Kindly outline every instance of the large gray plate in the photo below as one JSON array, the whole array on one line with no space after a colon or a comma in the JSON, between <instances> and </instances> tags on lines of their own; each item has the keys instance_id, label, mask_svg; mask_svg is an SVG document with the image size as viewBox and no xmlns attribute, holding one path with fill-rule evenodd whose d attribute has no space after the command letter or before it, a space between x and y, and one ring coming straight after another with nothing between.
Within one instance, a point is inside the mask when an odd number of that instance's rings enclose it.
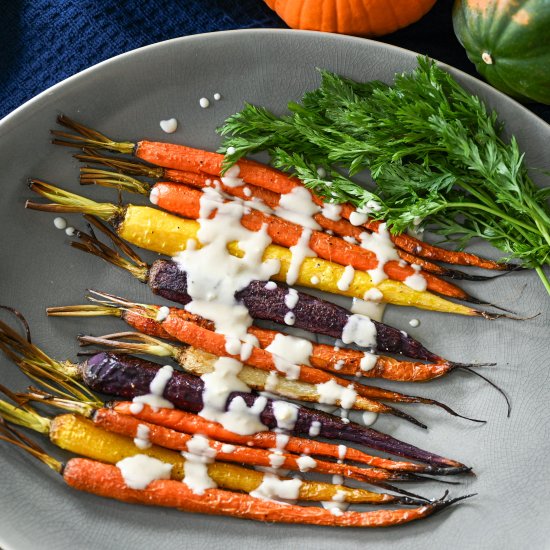
<instances>
[{"instance_id":1,"label":"large gray plate","mask_svg":"<svg viewBox=\"0 0 550 550\"><path fill-rule=\"evenodd\" d=\"M436 517L400 528L372 531L266 525L227 518L208 517L122 504L75 492L65 487L58 477L16 449L2 445L0 485L0 545L7 549L209 548L228 550L232 548L345 548L360 544L372 548L543 548L550 539L550 512L546 500L550 487L547 464L550 436L548 408L550 393L548 356L549 300L535 274L523 273L475 286L475 293L526 314L542 311L542 315L526 322L488 321L390 308L386 320L407 330L410 317L419 317L423 325L410 331L430 347L457 361L498 360L490 375L510 393L514 408L508 420L502 398L479 380L458 374L429 385L405 389L445 400L464 413L488 419L488 425L478 426L420 406L413 411L431 425L428 432L394 421L381 419L376 426L421 446L474 465L478 476L453 489L454 494L476 491L480 496ZM101 333L122 326L116 322L49 320L43 314L47 305L81 303L85 288L100 288L144 301L151 300L146 288L117 270L67 247L65 235L52 227L52 216L23 210L23 203L31 194L24 182L31 175L77 189L77 165L67 150L50 145L48 131L61 111L122 139L167 139L159 128L159 120L175 116L181 124L173 139L214 150L219 142L214 129L247 100L282 112L286 103L319 83L315 67L326 68L356 79L390 79L395 72L411 69L415 64L415 54L369 40L307 32L254 30L219 33L178 39L131 52L94 67L52 88L4 119L0 125L1 200L0 205L0 302L18 307L30 318L34 339L56 358L74 357L77 332ZM531 165L547 166L550 127L513 101L465 74L455 73L462 82L497 108L524 148ZM2 357L2 383L21 389L27 381ZM198 99L220 92L224 99L201 110ZM113 199L112 193L86 187L86 194ZM441 494L443 485L422 488L433 495ZM72 223L82 226L77 216Z\"/></svg>"}]
</instances>

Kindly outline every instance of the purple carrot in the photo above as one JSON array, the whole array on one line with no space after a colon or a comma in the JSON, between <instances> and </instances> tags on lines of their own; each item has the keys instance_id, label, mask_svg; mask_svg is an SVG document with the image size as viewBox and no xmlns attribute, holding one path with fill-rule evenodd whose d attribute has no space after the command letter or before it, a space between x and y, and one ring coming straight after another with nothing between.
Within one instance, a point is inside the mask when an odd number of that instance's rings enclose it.
<instances>
[{"instance_id":1,"label":"purple carrot","mask_svg":"<svg viewBox=\"0 0 550 550\"><path fill-rule=\"evenodd\" d=\"M118 253L101 242L93 235L78 232L81 242L72 242L71 245L101 258L128 271L141 281L148 284L153 293L174 302L185 305L192 301L187 291L187 274L179 268L177 264L170 260L159 259L149 266L144 262L115 234L93 217L86 215L86 219L103 232L122 250L127 254L131 261L124 258ZM292 311L295 316L294 327L339 339L351 313L343 307L298 291L298 301ZM254 281L235 295L245 305L253 318L273 321L284 325L284 317L290 310L285 304L284 298L288 291L288 287L276 283L272 289L266 290L264 281ZM402 331L377 321L373 321L377 329L376 350L403 355L415 359L433 362L447 361L444 358L428 350L419 342Z\"/></svg>"},{"instance_id":2,"label":"purple carrot","mask_svg":"<svg viewBox=\"0 0 550 550\"><path fill-rule=\"evenodd\" d=\"M314 421L320 423L320 436L332 439L340 439L360 444L384 452L422 462L432 466L429 473L456 473L469 470L463 464L423 450L375 430L352 422L346 423L339 417L298 405L298 414L295 426L292 431L293 435L308 434ZM128 399L149 393L151 382L158 371L159 364L123 354L100 352L78 365L78 373L88 387L98 392ZM195 413L200 412L203 407L202 397L204 386L202 379L175 370L164 388L163 397L180 409ZM266 405L260 416L261 422L271 430L278 426L273 410L273 400L261 396L255 392L233 392L229 396L225 406L226 410L234 399L241 397L250 408L258 399L266 399Z\"/></svg>"}]
</instances>

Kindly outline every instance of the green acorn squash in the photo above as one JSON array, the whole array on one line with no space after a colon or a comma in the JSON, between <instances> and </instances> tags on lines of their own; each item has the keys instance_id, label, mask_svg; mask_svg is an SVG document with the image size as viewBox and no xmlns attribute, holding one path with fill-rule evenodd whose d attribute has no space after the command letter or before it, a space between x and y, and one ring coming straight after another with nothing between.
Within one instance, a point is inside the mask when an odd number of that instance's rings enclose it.
<instances>
[{"instance_id":1,"label":"green acorn squash","mask_svg":"<svg viewBox=\"0 0 550 550\"><path fill-rule=\"evenodd\" d=\"M453 24L455 33L479 73L496 88L511 96L523 101L536 101L550 105L550 0L456 0L453 9Z\"/></svg>"}]
</instances>

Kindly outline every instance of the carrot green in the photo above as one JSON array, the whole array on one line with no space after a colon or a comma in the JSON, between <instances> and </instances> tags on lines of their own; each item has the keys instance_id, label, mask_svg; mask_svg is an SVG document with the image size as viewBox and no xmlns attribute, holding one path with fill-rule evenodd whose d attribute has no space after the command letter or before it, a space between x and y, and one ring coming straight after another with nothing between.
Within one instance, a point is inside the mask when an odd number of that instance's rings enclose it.
<instances>
[{"instance_id":1,"label":"carrot green","mask_svg":"<svg viewBox=\"0 0 550 550\"><path fill-rule=\"evenodd\" d=\"M333 202L349 202L375 218L385 220L395 234L422 223L463 247L472 238L481 237L505 253L507 258L520 260L525 267L535 268L550 294L550 282L543 269L550 264L550 187L538 188L531 178L516 140L503 138L503 126L494 111L489 111L480 98L469 93L449 74L427 58L419 57L417 69L396 76L392 86L378 81L358 83L323 70L320 88L304 95L300 103L289 102L290 114L278 117L264 108L247 104L242 111L228 118L219 131L225 138L220 152L226 153L225 170L243 156L266 150L271 154L273 164L278 168L295 173L314 192ZM350 179L363 170L369 170L375 183L367 188Z\"/></svg>"}]
</instances>

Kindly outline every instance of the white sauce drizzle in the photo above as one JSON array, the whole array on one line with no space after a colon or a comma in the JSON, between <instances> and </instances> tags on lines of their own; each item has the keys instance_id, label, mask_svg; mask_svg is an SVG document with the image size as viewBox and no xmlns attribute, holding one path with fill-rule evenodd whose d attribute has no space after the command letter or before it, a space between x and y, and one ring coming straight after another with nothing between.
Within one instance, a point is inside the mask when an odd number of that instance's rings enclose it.
<instances>
[{"instance_id":1,"label":"white sauce drizzle","mask_svg":"<svg viewBox=\"0 0 550 550\"><path fill-rule=\"evenodd\" d=\"M288 285L293 285L297 281L302 263L306 257L316 257L316 254L309 246L312 230L307 228L304 228L297 243L289 248L292 254L290 265L286 277L286 281Z\"/></svg>"},{"instance_id":2,"label":"white sauce drizzle","mask_svg":"<svg viewBox=\"0 0 550 550\"><path fill-rule=\"evenodd\" d=\"M344 460L348 450L347 446L343 445L338 445L338 456L339 460L343 461Z\"/></svg>"},{"instance_id":3,"label":"white sauce drizzle","mask_svg":"<svg viewBox=\"0 0 550 550\"><path fill-rule=\"evenodd\" d=\"M271 371L268 376L265 383L265 390L269 391L273 391L277 388L280 378L276 372L275 371Z\"/></svg>"},{"instance_id":4,"label":"white sauce drizzle","mask_svg":"<svg viewBox=\"0 0 550 550\"><path fill-rule=\"evenodd\" d=\"M297 186L292 189L289 193L281 195L278 206L274 210L275 214L279 217L297 224L303 227L317 230L321 229L318 223L313 219L313 215L320 212L321 208L314 203L310 192L305 187Z\"/></svg>"},{"instance_id":5,"label":"white sauce drizzle","mask_svg":"<svg viewBox=\"0 0 550 550\"><path fill-rule=\"evenodd\" d=\"M364 352L363 356L360 362L360 371L366 372L372 370L376 365L378 358L378 356L372 353L368 352Z\"/></svg>"},{"instance_id":6,"label":"white sauce drizzle","mask_svg":"<svg viewBox=\"0 0 550 550\"><path fill-rule=\"evenodd\" d=\"M368 216L366 213L362 213L357 211L355 211L350 214L349 219L350 223L355 226L359 226L364 224L368 220Z\"/></svg>"},{"instance_id":7,"label":"white sauce drizzle","mask_svg":"<svg viewBox=\"0 0 550 550\"><path fill-rule=\"evenodd\" d=\"M208 464L212 463L217 453L210 445L210 440L205 436L195 434L187 443L187 450L180 453L185 457L183 483L187 485L194 493L199 495L204 494L206 489L217 487L217 484L212 480L208 474Z\"/></svg>"},{"instance_id":8,"label":"white sauce drizzle","mask_svg":"<svg viewBox=\"0 0 550 550\"><path fill-rule=\"evenodd\" d=\"M332 203L324 203L322 210L322 215L326 218L333 221L339 221L341 218L340 214L342 209L342 205L340 204Z\"/></svg>"},{"instance_id":9,"label":"white sauce drizzle","mask_svg":"<svg viewBox=\"0 0 550 550\"><path fill-rule=\"evenodd\" d=\"M322 506L326 509L330 511L330 513L336 516L341 516L344 512L349 507L349 503L345 502L347 496L345 491L338 489L330 501L322 501Z\"/></svg>"},{"instance_id":10,"label":"white sauce drizzle","mask_svg":"<svg viewBox=\"0 0 550 550\"><path fill-rule=\"evenodd\" d=\"M150 433L150 429L147 425L139 424L136 431L136 435L134 439L134 443L139 449L143 450L151 447L151 443L149 439Z\"/></svg>"},{"instance_id":11,"label":"white sauce drizzle","mask_svg":"<svg viewBox=\"0 0 550 550\"><path fill-rule=\"evenodd\" d=\"M369 317L359 314L353 314L348 317L346 324L343 329L341 339L346 344L354 343L360 347L375 348L377 343L376 338L377 333L375 325Z\"/></svg>"},{"instance_id":12,"label":"white sauce drizzle","mask_svg":"<svg viewBox=\"0 0 550 550\"><path fill-rule=\"evenodd\" d=\"M417 327L420 325L420 320L415 318L410 320L409 321L409 325L416 328Z\"/></svg>"},{"instance_id":13,"label":"white sauce drizzle","mask_svg":"<svg viewBox=\"0 0 550 550\"><path fill-rule=\"evenodd\" d=\"M302 483L302 482L299 478L283 480L273 474L265 473L261 484L249 494L254 497L265 500L283 499L286 500L298 500Z\"/></svg>"},{"instance_id":14,"label":"white sauce drizzle","mask_svg":"<svg viewBox=\"0 0 550 550\"><path fill-rule=\"evenodd\" d=\"M244 181L239 177L240 172L240 168L236 163L228 169L223 177L221 177L221 181L225 186L230 187L240 187L244 185Z\"/></svg>"},{"instance_id":15,"label":"white sauce drizzle","mask_svg":"<svg viewBox=\"0 0 550 550\"><path fill-rule=\"evenodd\" d=\"M265 288L267 290L273 290L277 288L277 284L273 281L268 281L265 285L264 289Z\"/></svg>"},{"instance_id":16,"label":"white sauce drizzle","mask_svg":"<svg viewBox=\"0 0 550 550\"><path fill-rule=\"evenodd\" d=\"M313 352L313 346L312 342L306 339L300 338L294 336L277 333L274 340L264 349L275 355L285 359L296 365L310 365L310 357Z\"/></svg>"},{"instance_id":17,"label":"white sauce drizzle","mask_svg":"<svg viewBox=\"0 0 550 550\"><path fill-rule=\"evenodd\" d=\"M357 298L353 298L352 303L351 309L352 313L361 314L378 321L382 320L386 305L385 303L381 302L366 300L361 300Z\"/></svg>"},{"instance_id":18,"label":"white sauce drizzle","mask_svg":"<svg viewBox=\"0 0 550 550\"><path fill-rule=\"evenodd\" d=\"M342 291L346 291L350 289L349 288L355 276L355 272L354 268L350 265L346 266L340 279L338 280L337 285L338 289Z\"/></svg>"},{"instance_id":19,"label":"white sauce drizzle","mask_svg":"<svg viewBox=\"0 0 550 550\"><path fill-rule=\"evenodd\" d=\"M411 266L415 271L415 273L406 277L404 281L404 284L416 291L425 291L427 287L427 282L424 276L420 273L421 267L416 264L412 264Z\"/></svg>"},{"instance_id":20,"label":"white sauce drizzle","mask_svg":"<svg viewBox=\"0 0 550 550\"><path fill-rule=\"evenodd\" d=\"M357 398L357 394L352 385L345 387L339 384L333 379L332 379L324 383L316 384L316 390L319 396L319 403L333 405L340 402L340 407L344 409L350 409L354 404Z\"/></svg>"},{"instance_id":21,"label":"white sauce drizzle","mask_svg":"<svg viewBox=\"0 0 550 550\"><path fill-rule=\"evenodd\" d=\"M219 101L221 98L221 94L216 92L216 93L213 94L213 97L215 101Z\"/></svg>"},{"instance_id":22,"label":"white sauce drizzle","mask_svg":"<svg viewBox=\"0 0 550 550\"><path fill-rule=\"evenodd\" d=\"M288 444L290 437L289 435L282 433L277 433L276 436L276 449L280 451L284 450Z\"/></svg>"},{"instance_id":23,"label":"white sauce drizzle","mask_svg":"<svg viewBox=\"0 0 550 550\"><path fill-rule=\"evenodd\" d=\"M221 452L227 454L233 453L236 449L236 446L230 444L224 443L221 448Z\"/></svg>"},{"instance_id":24,"label":"white sauce drizzle","mask_svg":"<svg viewBox=\"0 0 550 550\"><path fill-rule=\"evenodd\" d=\"M280 400L276 400L272 402L273 412L277 423L277 427L283 429L290 431L294 429L298 416L299 406Z\"/></svg>"},{"instance_id":25,"label":"white sauce drizzle","mask_svg":"<svg viewBox=\"0 0 550 550\"><path fill-rule=\"evenodd\" d=\"M362 421L365 426L369 426L373 424L376 420L378 418L378 414L370 411L366 411L362 413Z\"/></svg>"},{"instance_id":26,"label":"white sauce drizzle","mask_svg":"<svg viewBox=\"0 0 550 550\"><path fill-rule=\"evenodd\" d=\"M160 128L166 133L173 133L177 130L178 124L177 120L175 118L171 118L169 119L160 121Z\"/></svg>"},{"instance_id":27,"label":"white sauce drizzle","mask_svg":"<svg viewBox=\"0 0 550 550\"><path fill-rule=\"evenodd\" d=\"M152 457L141 454L125 458L116 463L116 466L120 471L125 483L130 489L143 490L154 480L169 479L172 469L172 465Z\"/></svg>"},{"instance_id":28,"label":"white sauce drizzle","mask_svg":"<svg viewBox=\"0 0 550 550\"><path fill-rule=\"evenodd\" d=\"M227 411L225 409L229 394L233 392L250 392L250 388L237 377L242 368L242 363L232 358L226 357L219 357L214 364L214 370L201 376L204 383L203 399L204 407L198 414L207 419L221 423L225 428L241 435L248 435L267 429L260 421L260 415L263 411L267 402L265 398L258 397L252 407L248 407L242 397L238 396L232 400Z\"/></svg>"},{"instance_id":29,"label":"white sauce drizzle","mask_svg":"<svg viewBox=\"0 0 550 550\"><path fill-rule=\"evenodd\" d=\"M306 472L310 470L315 468L317 466L317 462L309 456L305 455L306 456L302 456L296 460L296 462L301 472Z\"/></svg>"},{"instance_id":30,"label":"white sauce drizzle","mask_svg":"<svg viewBox=\"0 0 550 550\"><path fill-rule=\"evenodd\" d=\"M152 204L156 205L158 204L159 196L159 190L157 187L153 187L149 195L149 199Z\"/></svg>"},{"instance_id":31,"label":"white sauce drizzle","mask_svg":"<svg viewBox=\"0 0 550 550\"><path fill-rule=\"evenodd\" d=\"M285 314L284 319L285 324L290 326L294 325L295 321L295 314L291 311L290 311Z\"/></svg>"},{"instance_id":32,"label":"white sauce drizzle","mask_svg":"<svg viewBox=\"0 0 550 550\"><path fill-rule=\"evenodd\" d=\"M130 411L134 414L139 414L142 410L145 404L149 405L155 412L160 408L174 408L173 404L164 398L163 395L165 388L172 376L173 369L170 365L166 365L158 370L150 384L150 393L134 397L130 406Z\"/></svg>"},{"instance_id":33,"label":"white sauce drizzle","mask_svg":"<svg viewBox=\"0 0 550 550\"><path fill-rule=\"evenodd\" d=\"M65 218L61 217L55 217L53 221L55 228L62 230L64 230L67 226L67 221Z\"/></svg>"},{"instance_id":34,"label":"white sauce drizzle","mask_svg":"<svg viewBox=\"0 0 550 550\"><path fill-rule=\"evenodd\" d=\"M167 306L163 306L159 308L159 309L156 316L156 320L157 322L161 322L165 320L168 316L170 312L170 310Z\"/></svg>"},{"instance_id":35,"label":"white sauce drizzle","mask_svg":"<svg viewBox=\"0 0 550 550\"><path fill-rule=\"evenodd\" d=\"M399 261L399 257L390 236L390 234L385 223L382 223L376 232L370 233L365 231L360 234L360 246L375 253L377 260L377 267L367 271L371 277L373 284L377 284L388 277L384 270L384 266L388 261L393 260Z\"/></svg>"},{"instance_id":36,"label":"white sauce drizzle","mask_svg":"<svg viewBox=\"0 0 550 550\"><path fill-rule=\"evenodd\" d=\"M281 356L272 353L273 360L276 368L279 372L284 374L285 378L289 380L296 380L299 378L301 369L300 365L294 363Z\"/></svg>"},{"instance_id":37,"label":"white sauce drizzle","mask_svg":"<svg viewBox=\"0 0 550 550\"><path fill-rule=\"evenodd\" d=\"M200 97L199 103L201 108L208 108L210 104L210 102L206 97L202 97L201 99Z\"/></svg>"},{"instance_id":38,"label":"white sauce drizzle","mask_svg":"<svg viewBox=\"0 0 550 550\"><path fill-rule=\"evenodd\" d=\"M319 435L320 433L321 427L321 423L318 421L313 421L311 422L308 434L311 437L315 437Z\"/></svg>"},{"instance_id":39,"label":"white sauce drizzle","mask_svg":"<svg viewBox=\"0 0 550 550\"><path fill-rule=\"evenodd\" d=\"M299 298L298 292L294 289L293 288L289 288L288 292L285 296L284 301L288 309L292 310L297 305Z\"/></svg>"},{"instance_id":40,"label":"white sauce drizzle","mask_svg":"<svg viewBox=\"0 0 550 550\"><path fill-rule=\"evenodd\" d=\"M65 229L66 236L67 235L71 237L75 235L76 231L75 227L69 226Z\"/></svg>"},{"instance_id":41,"label":"white sauce drizzle","mask_svg":"<svg viewBox=\"0 0 550 550\"><path fill-rule=\"evenodd\" d=\"M314 275L315 276L312 276L310 280L311 284L315 285L319 284L320 280L319 277Z\"/></svg>"},{"instance_id":42,"label":"white sauce drizzle","mask_svg":"<svg viewBox=\"0 0 550 550\"><path fill-rule=\"evenodd\" d=\"M275 451L269 455L269 459L270 465L272 468L277 469L281 467L284 463L286 459L280 451Z\"/></svg>"},{"instance_id":43,"label":"white sauce drizzle","mask_svg":"<svg viewBox=\"0 0 550 550\"><path fill-rule=\"evenodd\" d=\"M240 222L244 208L243 204L234 201L224 202L224 197L213 188L205 188L200 201L200 228L197 234L198 239L203 246L198 248L189 242L187 249L177 254L174 259L180 268L187 273L188 292L193 300L185 307L189 311L213 321L217 332L246 341L247 328L252 324L252 320L246 308L236 302L234 294L245 287L253 280L267 280L280 270L280 262L276 260L262 261L264 250L271 243L266 224L257 232L252 232L243 227ZM232 256L227 249L228 244L236 241L243 252L243 258ZM208 218L216 210L214 218Z\"/></svg>"}]
</instances>

